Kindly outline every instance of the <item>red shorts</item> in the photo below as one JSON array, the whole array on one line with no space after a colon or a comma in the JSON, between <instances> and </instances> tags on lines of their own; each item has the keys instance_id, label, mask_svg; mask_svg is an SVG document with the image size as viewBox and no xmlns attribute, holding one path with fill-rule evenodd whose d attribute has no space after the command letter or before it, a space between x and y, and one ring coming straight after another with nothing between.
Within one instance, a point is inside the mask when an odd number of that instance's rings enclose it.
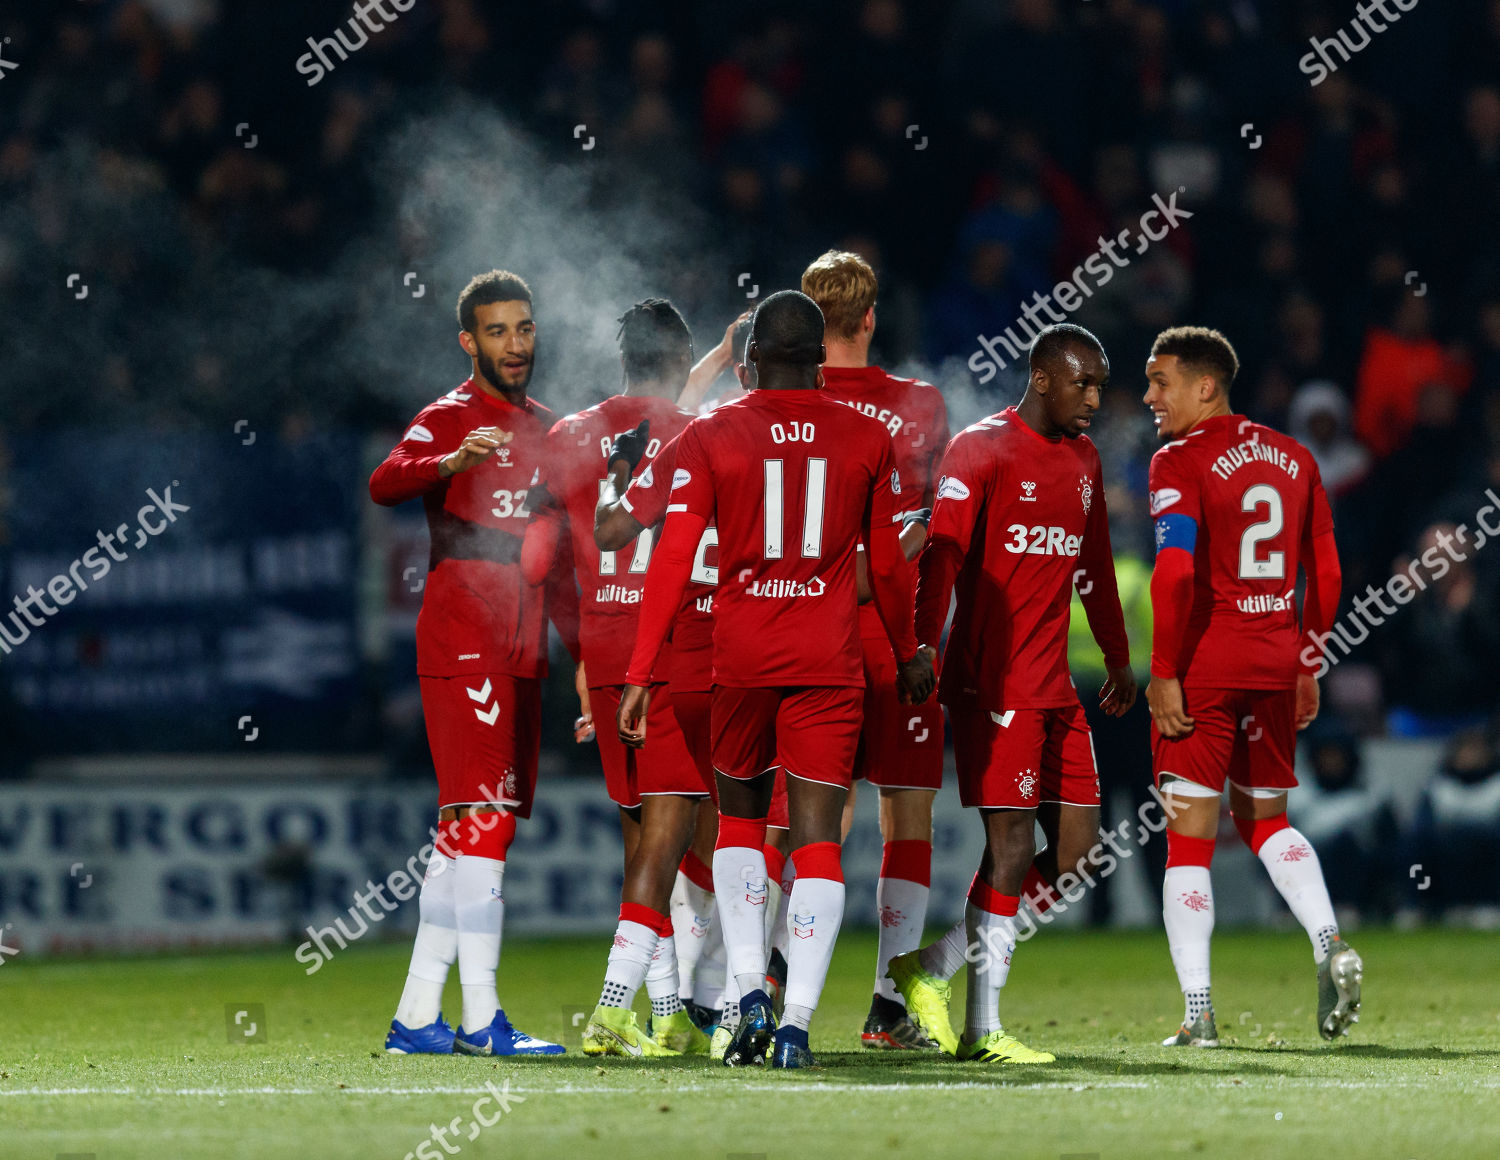
<instances>
[{"instance_id":1,"label":"red shorts","mask_svg":"<svg viewBox=\"0 0 1500 1160\"><path fill-rule=\"evenodd\" d=\"M938 790L941 786L943 771L943 712L935 697L920 706L902 705L897 691L895 659L887 640L862 640L866 686L864 693L864 721L855 767L855 778L864 778L877 787Z\"/></svg>"},{"instance_id":2,"label":"red shorts","mask_svg":"<svg viewBox=\"0 0 1500 1160\"><path fill-rule=\"evenodd\" d=\"M511 811L520 817L530 817L536 783L541 729L540 680L506 675L482 675L418 678L429 744L438 782L440 808L456 805L512 801Z\"/></svg>"},{"instance_id":3,"label":"red shorts","mask_svg":"<svg viewBox=\"0 0 1500 1160\"><path fill-rule=\"evenodd\" d=\"M848 788L862 721L863 690L857 687L827 686L745 688L717 686L712 694L713 768L726 776L740 780L752 779L781 762L789 775Z\"/></svg>"},{"instance_id":4,"label":"red shorts","mask_svg":"<svg viewBox=\"0 0 1500 1160\"><path fill-rule=\"evenodd\" d=\"M695 691L685 692L673 690L671 703L686 745L701 778L716 801L717 788L712 765L712 748L711 717L712 695L709 691Z\"/></svg>"},{"instance_id":5,"label":"red shorts","mask_svg":"<svg viewBox=\"0 0 1500 1160\"><path fill-rule=\"evenodd\" d=\"M1164 775L1170 774L1222 792L1226 779L1245 788L1290 789L1298 784L1293 768L1296 736L1295 689L1249 690L1194 688L1184 690L1185 712L1194 719L1194 730L1183 738L1165 739L1152 724L1153 773L1159 787Z\"/></svg>"},{"instance_id":6,"label":"red shorts","mask_svg":"<svg viewBox=\"0 0 1500 1160\"><path fill-rule=\"evenodd\" d=\"M1021 709L997 713L971 706L950 706L960 796L963 806L983 808L1034 808L1045 802L1098 807L1100 790L1090 731L1082 706L1075 705L1041 709Z\"/></svg>"},{"instance_id":7,"label":"red shorts","mask_svg":"<svg viewBox=\"0 0 1500 1160\"><path fill-rule=\"evenodd\" d=\"M653 685L647 716L645 746L635 750L622 743L615 727L623 686L590 687L590 703L596 726L596 732L609 798L624 809L638 807L642 796L669 794L689 796L707 795L709 783L701 775L673 707L668 685Z\"/></svg>"}]
</instances>

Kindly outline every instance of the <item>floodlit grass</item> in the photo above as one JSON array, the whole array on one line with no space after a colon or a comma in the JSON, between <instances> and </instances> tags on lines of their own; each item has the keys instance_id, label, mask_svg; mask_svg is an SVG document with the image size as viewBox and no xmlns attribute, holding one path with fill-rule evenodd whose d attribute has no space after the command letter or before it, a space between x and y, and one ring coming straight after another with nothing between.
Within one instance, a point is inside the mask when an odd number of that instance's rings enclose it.
<instances>
[{"instance_id":1,"label":"floodlit grass","mask_svg":"<svg viewBox=\"0 0 1500 1160\"><path fill-rule=\"evenodd\" d=\"M1001 1010L1008 1031L1059 1056L1056 1064L1010 1070L916 1054L861 1051L858 1038L873 978L874 934L846 931L811 1037L823 1068L794 1074L729 1069L705 1061L594 1061L572 1051L561 1059L513 1062L462 1057L389 1057L380 1048L405 971L406 947L352 946L310 978L288 950L110 962L8 960L0 971L6 1025L0 1040L0 1155L51 1158L60 1153L93 1153L100 1160L146 1157L404 1157L429 1140L433 1124L462 1126L419 1156L592 1157L858 1156L1047 1157L1097 1153L1101 1160L1182 1153L1249 1158L1321 1155L1412 1159L1496 1155L1500 1142L1500 936L1460 932L1362 932L1351 939L1367 961L1364 1016L1350 1040L1327 1046L1316 1035L1314 966L1303 936L1223 933L1214 943L1215 990L1221 1034L1237 1043L1217 1051L1164 1050L1156 1044L1175 1029L1181 1009L1163 935L1050 932L1020 946ZM516 1026L542 1037L561 1038L573 1011L592 1008L602 977L607 939L506 942L501 995ZM466 1130L487 1081L511 1093L510 1111L470 1140ZM230 1042L232 1009L262 1005L264 1042ZM458 1015L456 970L447 1012Z\"/></svg>"}]
</instances>

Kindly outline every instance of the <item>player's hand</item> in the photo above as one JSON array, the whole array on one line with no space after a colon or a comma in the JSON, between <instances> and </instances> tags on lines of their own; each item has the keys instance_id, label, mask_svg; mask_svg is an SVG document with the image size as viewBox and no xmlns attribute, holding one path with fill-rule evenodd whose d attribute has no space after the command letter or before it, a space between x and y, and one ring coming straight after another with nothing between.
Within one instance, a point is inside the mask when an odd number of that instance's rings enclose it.
<instances>
[{"instance_id":1,"label":"player's hand","mask_svg":"<svg viewBox=\"0 0 1500 1160\"><path fill-rule=\"evenodd\" d=\"M1138 692L1137 681L1129 665L1118 667L1106 667L1107 679L1099 691L1101 711L1113 717L1121 717L1130 710L1135 702Z\"/></svg>"},{"instance_id":2,"label":"player's hand","mask_svg":"<svg viewBox=\"0 0 1500 1160\"><path fill-rule=\"evenodd\" d=\"M1152 719L1161 735L1169 739L1184 737L1193 731L1195 720L1186 713L1180 680L1153 677L1148 684L1147 699Z\"/></svg>"},{"instance_id":3,"label":"player's hand","mask_svg":"<svg viewBox=\"0 0 1500 1160\"><path fill-rule=\"evenodd\" d=\"M581 744L594 740L596 735L591 711L591 707L584 663L580 662L575 671L575 689L579 698L581 715L576 719L574 726L575 742Z\"/></svg>"},{"instance_id":4,"label":"player's hand","mask_svg":"<svg viewBox=\"0 0 1500 1160\"><path fill-rule=\"evenodd\" d=\"M468 434L458 449L440 462L439 471L445 478L468 470L486 461L495 451L511 442L515 436L494 426L478 428Z\"/></svg>"},{"instance_id":5,"label":"player's hand","mask_svg":"<svg viewBox=\"0 0 1500 1160\"><path fill-rule=\"evenodd\" d=\"M1320 707L1320 690L1316 679L1309 674L1298 674L1295 690L1296 727L1299 731L1308 727L1317 718Z\"/></svg>"},{"instance_id":6,"label":"player's hand","mask_svg":"<svg viewBox=\"0 0 1500 1160\"><path fill-rule=\"evenodd\" d=\"M898 666L898 696L902 704L920 705L931 695L936 682L934 663L935 650L922 645L911 660Z\"/></svg>"},{"instance_id":7,"label":"player's hand","mask_svg":"<svg viewBox=\"0 0 1500 1160\"><path fill-rule=\"evenodd\" d=\"M617 717L617 726L620 740L629 747L638 749L644 746L646 738L646 721L651 694L649 688L636 685L624 685Z\"/></svg>"},{"instance_id":8,"label":"player's hand","mask_svg":"<svg viewBox=\"0 0 1500 1160\"><path fill-rule=\"evenodd\" d=\"M627 464L629 473L633 473L643 457L650 438L650 420L642 420L634 430L615 435L607 462L607 468L612 467L617 460L622 460Z\"/></svg>"}]
</instances>

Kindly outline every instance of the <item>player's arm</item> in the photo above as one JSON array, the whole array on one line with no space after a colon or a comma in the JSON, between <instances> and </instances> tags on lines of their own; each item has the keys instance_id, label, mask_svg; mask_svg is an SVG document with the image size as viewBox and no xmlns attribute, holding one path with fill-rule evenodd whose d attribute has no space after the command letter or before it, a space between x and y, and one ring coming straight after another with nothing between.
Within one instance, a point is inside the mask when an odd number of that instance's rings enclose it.
<instances>
[{"instance_id":1,"label":"player's arm","mask_svg":"<svg viewBox=\"0 0 1500 1160\"><path fill-rule=\"evenodd\" d=\"M734 362L735 331L749 320L751 311L746 311L729 324L719 344L705 354L691 369L688 380L678 399L678 406L691 412L697 412L713 384Z\"/></svg>"},{"instance_id":2,"label":"player's arm","mask_svg":"<svg viewBox=\"0 0 1500 1160\"><path fill-rule=\"evenodd\" d=\"M897 663L899 692L904 703L921 704L931 694L934 683L933 650L920 648L915 631L911 570L900 541L900 492L893 448L889 436L882 434L869 495L862 514L861 539L865 545L872 599L886 632Z\"/></svg>"},{"instance_id":3,"label":"player's arm","mask_svg":"<svg viewBox=\"0 0 1500 1160\"><path fill-rule=\"evenodd\" d=\"M930 645L939 640L947 617L955 584L970 546L974 529L984 509L986 487L979 463L970 455L966 436L962 433L948 444L939 468L942 481L936 494L924 547L918 561L918 573L915 596L915 622L918 639Z\"/></svg>"},{"instance_id":4,"label":"player's arm","mask_svg":"<svg viewBox=\"0 0 1500 1160\"><path fill-rule=\"evenodd\" d=\"M925 545L935 500L935 470L942 450L950 441L946 407L941 395L933 388L932 393L932 412L928 418L924 432L924 457L920 466L922 488L920 508L906 513L901 537L903 548L909 560L916 560Z\"/></svg>"},{"instance_id":5,"label":"player's arm","mask_svg":"<svg viewBox=\"0 0 1500 1160\"><path fill-rule=\"evenodd\" d=\"M1118 590L1101 472L1101 485L1087 517L1084 537L1074 581L1092 633L1103 654L1107 678L1099 692L1101 709L1110 716L1123 716L1134 704L1137 694L1137 683L1130 665L1129 644Z\"/></svg>"},{"instance_id":6,"label":"player's arm","mask_svg":"<svg viewBox=\"0 0 1500 1160\"><path fill-rule=\"evenodd\" d=\"M1195 722L1186 713L1179 673L1177 668L1193 603L1198 512L1195 492L1184 479L1177 488L1170 487L1164 472L1159 477L1157 460L1153 460L1151 476L1152 497L1172 492L1181 496L1158 512L1155 527L1157 551L1151 582L1151 598L1153 615L1151 677L1147 695L1151 716L1161 734L1170 739L1190 734Z\"/></svg>"},{"instance_id":7,"label":"player's arm","mask_svg":"<svg viewBox=\"0 0 1500 1160\"><path fill-rule=\"evenodd\" d=\"M643 456L649 440L649 421L644 420L635 430L615 437L607 464L606 481L595 509L594 540L600 551L617 551L631 543L647 525L636 519L625 497L635 467Z\"/></svg>"},{"instance_id":8,"label":"player's arm","mask_svg":"<svg viewBox=\"0 0 1500 1160\"><path fill-rule=\"evenodd\" d=\"M1306 580L1302 609L1303 647L1299 655L1299 671L1296 688L1297 729L1305 729L1318 715L1320 698L1317 677L1327 667L1322 658L1323 646L1337 613L1342 580L1330 506L1320 479L1316 473L1313 480L1313 492L1300 553Z\"/></svg>"},{"instance_id":9,"label":"player's arm","mask_svg":"<svg viewBox=\"0 0 1500 1160\"><path fill-rule=\"evenodd\" d=\"M485 461L499 448L511 442L513 434L494 427L477 428L463 436L456 449L432 453L429 448L441 440L455 438L455 432L447 431L440 415L425 411L418 415L404 437L372 474L369 483L371 497L378 504L393 506L421 496L444 485L448 479Z\"/></svg>"}]
</instances>

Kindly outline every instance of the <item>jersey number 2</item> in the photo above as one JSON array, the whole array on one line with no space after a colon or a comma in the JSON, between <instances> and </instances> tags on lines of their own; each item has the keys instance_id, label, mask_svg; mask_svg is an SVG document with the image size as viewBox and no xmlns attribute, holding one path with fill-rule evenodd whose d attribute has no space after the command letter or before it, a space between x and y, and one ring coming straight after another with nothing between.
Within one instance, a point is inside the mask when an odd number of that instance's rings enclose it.
<instances>
[{"instance_id":1,"label":"jersey number 2","mask_svg":"<svg viewBox=\"0 0 1500 1160\"><path fill-rule=\"evenodd\" d=\"M1243 534L1240 543L1239 577L1243 579L1285 579L1284 553L1280 551L1269 551L1264 559L1258 558L1257 549L1261 542L1276 537L1283 529L1284 519L1282 498L1276 488L1268 484L1256 484L1247 489L1242 497L1241 510L1247 513L1256 512L1263 506L1267 509L1265 518L1249 526Z\"/></svg>"},{"instance_id":2,"label":"jersey number 2","mask_svg":"<svg viewBox=\"0 0 1500 1160\"><path fill-rule=\"evenodd\" d=\"M801 554L805 558L817 558L821 556L828 462L826 458L809 458L807 468ZM784 459L764 460L764 559L777 560L784 556Z\"/></svg>"}]
</instances>

